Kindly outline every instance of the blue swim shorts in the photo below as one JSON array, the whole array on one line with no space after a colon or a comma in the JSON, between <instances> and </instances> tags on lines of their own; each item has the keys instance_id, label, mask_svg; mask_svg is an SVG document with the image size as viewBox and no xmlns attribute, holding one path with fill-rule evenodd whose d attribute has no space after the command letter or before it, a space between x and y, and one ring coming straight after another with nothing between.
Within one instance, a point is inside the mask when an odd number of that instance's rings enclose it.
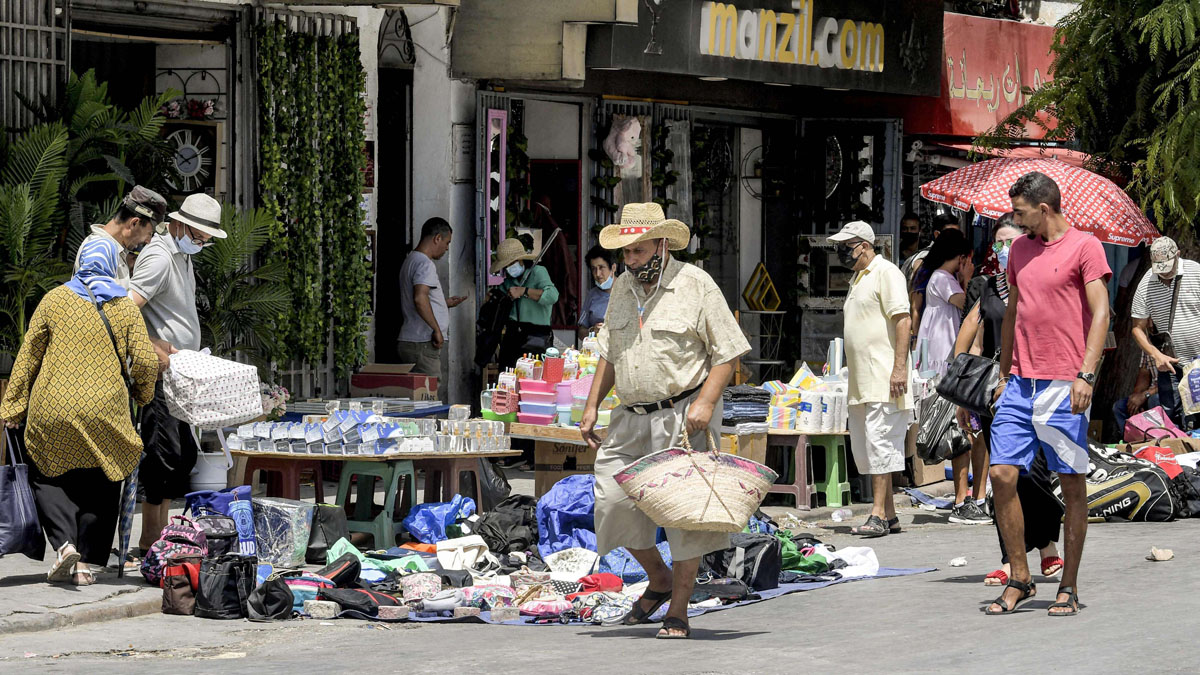
<instances>
[{"instance_id":1,"label":"blue swim shorts","mask_svg":"<svg viewBox=\"0 0 1200 675\"><path fill-rule=\"evenodd\" d=\"M1026 379L1014 375L1010 377L1006 388L997 404L997 411L991 426L991 465L1018 465L1025 474L1032 464L1039 447L1043 448L1049 470L1062 474L1086 474L1089 463L1087 437L1090 409L1078 415L1071 412L1071 389L1073 382L1060 380Z\"/></svg>"}]
</instances>

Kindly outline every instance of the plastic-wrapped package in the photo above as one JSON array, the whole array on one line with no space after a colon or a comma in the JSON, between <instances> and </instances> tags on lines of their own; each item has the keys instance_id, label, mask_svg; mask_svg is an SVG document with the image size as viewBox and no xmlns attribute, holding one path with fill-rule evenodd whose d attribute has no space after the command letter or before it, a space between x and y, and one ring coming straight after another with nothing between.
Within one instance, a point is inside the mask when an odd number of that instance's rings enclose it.
<instances>
[{"instance_id":1,"label":"plastic-wrapped package","mask_svg":"<svg viewBox=\"0 0 1200 675\"><path fill-rule=\"evenodd\" d=\"M296 500L255 496L252 501L258 559L263 562L278 566L294 567L303 566L310 536L314 505Z\"/></svg>"}]
</instances>

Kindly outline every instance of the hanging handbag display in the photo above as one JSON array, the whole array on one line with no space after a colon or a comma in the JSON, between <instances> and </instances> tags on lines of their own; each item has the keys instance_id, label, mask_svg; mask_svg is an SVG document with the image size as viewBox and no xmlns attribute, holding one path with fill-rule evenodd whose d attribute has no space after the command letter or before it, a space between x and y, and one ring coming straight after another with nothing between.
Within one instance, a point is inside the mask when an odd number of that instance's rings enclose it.
<instances>
[{"instance_id":1,"label":"hanging handbag display","mask_svg":"<svg viewBox=\"0 0 1200 675\"><path fill-rule=\"evenodd\" d=\"M983 356L966 353L962 353L957 355L949 365L945 374L935 388L940 397L975 414L988 417L992 416L993 394L999 383L999 368L996 361Z\"/></svg>"},{"instance_id":2,"label":"hanging handbag display","mask_svg":"<svg viewBox=\"0 0 1200 675\"><path fill-rule=\"evenodd\" d=\"M18 445L22 440L20 434L11 429L6 429L10 464L0 466L0 556L18 553L39 561L44 557L45 545L28 476L29 467L19 459Z\"/></svg>"}]
</instances>

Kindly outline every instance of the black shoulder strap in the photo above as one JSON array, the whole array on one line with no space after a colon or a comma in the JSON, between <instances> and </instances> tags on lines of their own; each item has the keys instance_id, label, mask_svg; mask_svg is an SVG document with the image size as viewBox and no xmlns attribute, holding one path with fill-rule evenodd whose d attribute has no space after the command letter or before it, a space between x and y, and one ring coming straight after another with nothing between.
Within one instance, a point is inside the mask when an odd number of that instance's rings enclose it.
<instances>
[{"instance_id":1,"label":"black shoulder strap","mask_svg":"<svg viewBox=\"0 0 1200 675\"><path fill-rule=\"evenodd\" d=\"M1170 334L1173 327L1173 322L1177 307L1178 300L1182 283L1182 273L1175 275L1174 283L1170 316L1167 329Z\"/></svg>"},{"instance_id":2,"label":"black shoulder strap","mask_svg":"<svg viewBox=\"0 0 1200 675\"><path fill-rule=\"evenodd\" d=\"M120 364L122 377L128 391L132 392L132 383L125 362L122 358L117 343L115 339L115 335L100 302L96 298L85 282L84 287L97 310L109 336L112 346Z\"/></svg>"}]
</instances>

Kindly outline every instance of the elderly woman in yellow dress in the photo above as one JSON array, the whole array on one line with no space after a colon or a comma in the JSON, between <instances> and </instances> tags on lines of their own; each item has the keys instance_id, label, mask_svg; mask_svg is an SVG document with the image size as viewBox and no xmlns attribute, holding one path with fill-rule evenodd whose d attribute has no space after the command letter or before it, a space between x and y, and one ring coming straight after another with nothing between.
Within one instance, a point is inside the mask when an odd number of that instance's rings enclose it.
<instances>
[{"instance_id":1,"label":"elderly woman in yellow dress","mask_svg":"<svg viewBox=\"0 0 1200 675\"><path fill-rule=\"evenodd\" d=\"M42 527L57 556L47 580L87 585L96 581L91 565L106 566L118 521L121 483L138 464L143 445L131 421L129 397L143 404L152 398L159 367L140 312L115 279L119 253L113 241L100 238L84 244L76 274L65 284L47 293L34 312L14 365L10 385L0 406L0 416L10 428L25 422L25 439L30 461L30 481ZM126 374L133 390L127 389Z\"/></svg>"}]
</instances>

